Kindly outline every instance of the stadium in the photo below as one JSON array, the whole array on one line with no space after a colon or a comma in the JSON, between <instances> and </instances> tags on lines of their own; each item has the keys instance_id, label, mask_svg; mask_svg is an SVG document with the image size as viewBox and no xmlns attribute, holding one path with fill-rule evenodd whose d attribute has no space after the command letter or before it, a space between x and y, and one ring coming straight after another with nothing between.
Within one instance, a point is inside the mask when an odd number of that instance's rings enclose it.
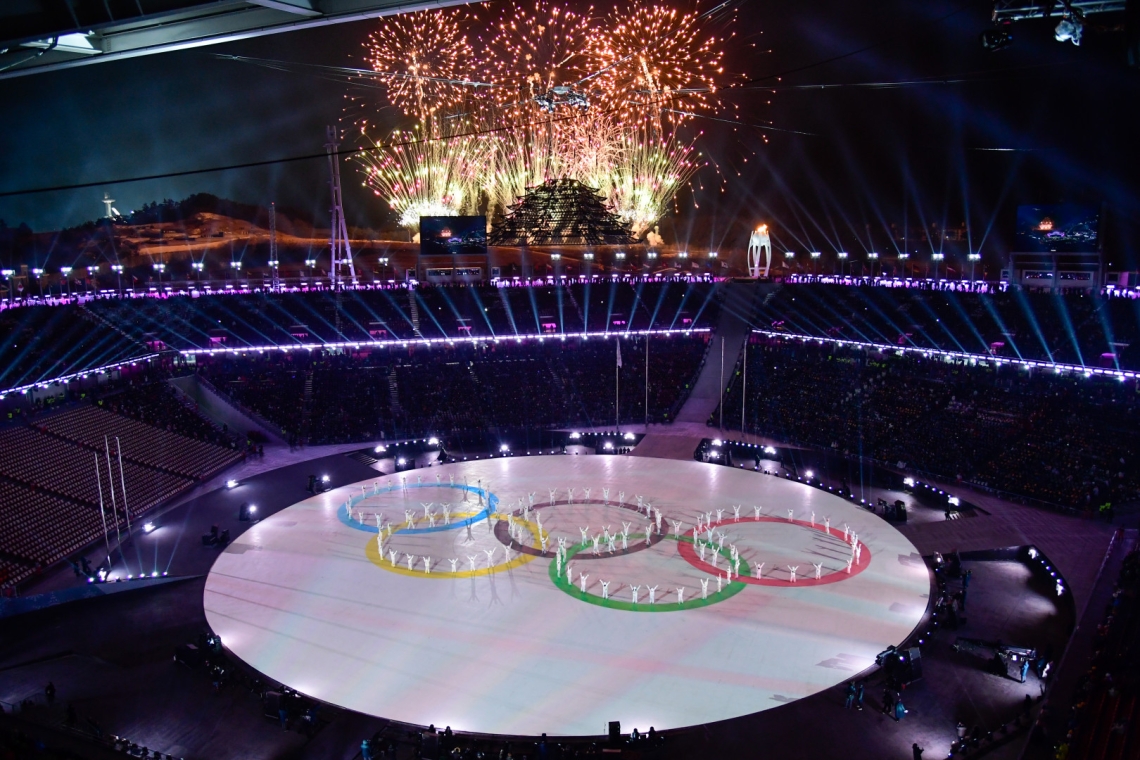
<instances>
[{"instance_id":1,"label":"stadium","mask_svg":"<svg viewBox=\"0 0 1140 760\"><path fill-rule=\"evenodd\" d=\"M910 78L909 70L968 64L1012 45L1012 28L1056 33L1026 47L1053 67L1096 68L1133 93L1134 8L1110 3L902 11L894 37L830 4L823 24L873 41L844 53L802 31L803 12L765 10L791 40L809 39L820 60L805 64L780 45L780 76L764 74L752 6L490 4L423 9L400 2L73 3L73 12L1 10L0 95L15 103L70 102L67 87L137 63L131 119L163 110L176 136L150 135L165 155L72 135L51 144L64 153L87 143L99 182L16 164L0 183L0 211L45 221L0 229L0 758L304 759L523 758L1137 758L1140 478L1140 296L1132 177L1081 148L1025 148L1027 158L958 155L975 137L902 128L943 121L927 87L953 87L963 103L1006 103L1015 67ZM898 143L847 145L860 111L841 93L814 122L771 100L833 89L899 97ZM340 110L315 151L260 159L263 96L294 104L316 91L314 77L337 93L296 108L306 130ZM175 96L145 90L142 79L175 84L200 71L225 72ZM972 53L918 49L923 34L959 39L968 28ZM951 146L954 167L921 157L933 138ZM289 148L290 119L274 116L271 133ZM863 73L815 69L872 57ZM120 136L135 127L104 115L90 118ZM17 113L11 134L33 128Z\"/></svg>"}]
</instances>

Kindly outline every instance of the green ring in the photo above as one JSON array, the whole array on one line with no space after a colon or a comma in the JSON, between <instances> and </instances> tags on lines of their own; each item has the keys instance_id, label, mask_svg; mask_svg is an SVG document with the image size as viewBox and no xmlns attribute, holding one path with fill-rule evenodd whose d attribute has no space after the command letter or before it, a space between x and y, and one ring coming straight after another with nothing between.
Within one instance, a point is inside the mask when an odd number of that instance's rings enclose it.
<instances>
[{"instance_id":1,"label":"green ring","mask_svg":"<svg viewBox=\"0 0 1140 760\"><path fill-rule=\"evenodd\" d=\"M548 569L549 576L556 587L569 595L582 601L611 609L639 612L673 612L708 606L728 599L745 589L749 585L738 581L731 581L727 587L718 592L710 593L707 598L696 597L682 604L676 602L670 603L655 604L607 599L581 590L556 573L557 561L550 561ZM567 565L577 554L590 546L590 544L581 543L567 548ZM732 555L722 547L717 547L718 553L730 560ZM686 536L679 538L675 536L666 536L674 540L692 542L692 537ZM741 565L750 573L748 563L741 557Z\"/></svg>"}]
</instances>

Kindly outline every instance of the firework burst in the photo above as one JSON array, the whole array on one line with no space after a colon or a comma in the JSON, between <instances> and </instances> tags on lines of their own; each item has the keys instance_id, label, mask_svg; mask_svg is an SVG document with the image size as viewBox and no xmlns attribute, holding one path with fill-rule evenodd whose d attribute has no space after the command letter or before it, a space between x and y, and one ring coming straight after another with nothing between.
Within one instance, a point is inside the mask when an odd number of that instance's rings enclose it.
<instances>
[{"instance_id":1,"label":"firework burst","mask_svg":"<svg viewBox=\"0 0 1140 760\"><path fill-rule=\"evenodd\" d=\"M475 60L474 52L462 28L468 17L461 9L448 9L436 11L419 11L385 18L379 30L370 35L367 45L367 61L387 87L389 101L406 115L422 119L429 118L438 112L450 112L460 108L474 84L467 81Z\"/></svg>"},{"instance_id":2,"label":"firework burst","mask_svg":"<svg viewBox=\"0 0 1140 760\"><path fill-rule=\"evenodd\" d=\"M551 178L573 178L598 189L638 237L650 229L698 168L694 143L679 134L693 113L717 110L724 40L707 31L704 16L639 1L600 17L591 8L579 13L543 0L531 2L507 7L502 18L487 24L487 41L476 40L483 59L477 61L466 33L475 20L460 10L419 12L391 19L369 40L369 63L387 84L389 102L417 120L415 130L394 133L361 157L366 185L389 203L403 225L415 230L420 216L503 211L531 187Z\"/></svg>"},{"instance_id":3,"label":"firework burst","mask_svg":"<svg viewBox=\"0 0 1140 760\"><path fill-rule=\"evenodd\" d=\"M718 78L723 74L723 40L703 30L700 17L694 12L682 12L668 6L635 4L611 11L599 32L592 37L593 44L590 52L598 75L595 89L603 107L620 112L624 121L637 120L682 102L689 108L714 109L717 105Z\"/></svg>"},{"instance_id":4,"label":"firework burst","mask_svg":"<svg viewBox=\"0 0 1140 760\"><path fill-rule=\"evenodd\" d=\"M387 140L372 142L373 150L357 154L357 160L363 165L364 185L386 200L402 226L418 231L419 216L444 216L461 214L475 209L479 199L478 192L483 181L483 168L488 163L491 141L474 136L445 134L427 139L419 128L411 131L394 131Z\"/></svg>"}]
</instances>

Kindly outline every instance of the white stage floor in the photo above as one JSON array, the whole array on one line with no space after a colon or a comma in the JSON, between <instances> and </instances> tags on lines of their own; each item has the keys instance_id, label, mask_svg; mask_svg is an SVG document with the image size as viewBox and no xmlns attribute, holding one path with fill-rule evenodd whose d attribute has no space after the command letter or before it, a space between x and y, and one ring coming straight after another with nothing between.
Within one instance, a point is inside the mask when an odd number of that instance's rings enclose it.
<instances>
[{"instance_id":1,"label":"white stage floor","mask_svg":"<svg viewBox=\"0 0 1140 760\"><path fill-rule=\"evenodd\" d=\"M265 675L312 697L360 712L414 724L498 734L596 735L605 733L607 720L621 720L623 732L697 725L761 711L832 687L871 665L877 652L903 641L923 617L929 590L929 574L912 544L883 520L833 495L793 481L703 463L618 456L540 456L467 462L388 476L311 497L251 527L220 556L207 580L203 602L208 621L228 649ZM712 511L712 546L693 543L697 515ZM637 506L637 496L662 512L661 533ZM554 555L563 537L574 585ZM491 518L479 503L478 481L498 509ZM725 582L734 546L739 553L738 575ZM843 533L858 534L858 558ZM386 525L380 555L377 516ZM531 492L536 508L522 514ZM541 555L540 534L547 537L547 555Z\"/></svg>"}]
</instances>

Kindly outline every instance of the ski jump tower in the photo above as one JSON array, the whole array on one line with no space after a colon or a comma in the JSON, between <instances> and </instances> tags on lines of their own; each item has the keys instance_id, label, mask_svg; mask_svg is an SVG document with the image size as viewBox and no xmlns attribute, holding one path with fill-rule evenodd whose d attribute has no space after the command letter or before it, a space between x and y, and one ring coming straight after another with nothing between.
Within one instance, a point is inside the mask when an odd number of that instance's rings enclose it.
<instances>
[{"instance_id":1,"label":"ski jump tower","mask_svg":"<svg viewBox=\"0 0 1140 760\"><path fill-rule=\"evenodd\" d=\"M340 139L336 128L330 125L327 129L327 141L325 145L329 163L331 195L332 204L331 209L330 244L331 263L329 273L334 290L356 281L351 249L343 208L340 177L338 148Z\"/></svg>"}]
</instances>

